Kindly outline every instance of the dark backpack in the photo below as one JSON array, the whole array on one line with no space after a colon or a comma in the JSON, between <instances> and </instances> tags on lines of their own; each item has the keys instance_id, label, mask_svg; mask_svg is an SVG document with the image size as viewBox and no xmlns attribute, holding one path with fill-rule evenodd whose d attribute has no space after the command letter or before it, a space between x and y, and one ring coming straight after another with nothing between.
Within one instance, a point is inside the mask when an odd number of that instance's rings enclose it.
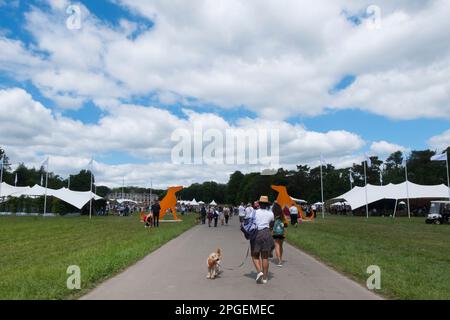
<instances>
[{"instance_id":1,"label":"dark backpack","mask_svg":"<svg viewBox=\"0 0 450 320\"><path fill-rule=\"evenodd\" d=\"M242 225L241 226L241 231L243 232L246 239L252 241L255 239L258 231L257 225L255 223L255 219L256 211L253 211L252 217L244 219L244 221Z\"/></svg>"}]
</instances>

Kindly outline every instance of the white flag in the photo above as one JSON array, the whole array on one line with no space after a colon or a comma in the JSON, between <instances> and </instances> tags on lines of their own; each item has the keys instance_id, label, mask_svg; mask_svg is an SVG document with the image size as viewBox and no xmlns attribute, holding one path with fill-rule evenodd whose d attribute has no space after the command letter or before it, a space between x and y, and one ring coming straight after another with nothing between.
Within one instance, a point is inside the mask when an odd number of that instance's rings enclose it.
<instances>
[{"instance_id":1,"label":"white flag","mask_svg":"<svg viewBox=\"0 0 450 320\"><path fill-rule=\"evenodd\" d=\"M43 186L43 174L41 174L41 178L40 185Z\"/></svg>"},{"instance_id":2,"label":"white flag","mask_svg":"<svg viewBox=\"0 0 450 320\"><path fill-rule=\"evenodd\" d=\"M365 157L366 162L367 160L367 164L370 168L372 165L372 163L370 158L368 154L366 152L364 155Z\"/></svg>"},{"instance_id":3,"label":"white flag","mask_svg":"<svg viewBox=\"0 0 450 320\"><path fill-rule=\"evenodd\" d=\"M380 171L379 175L380 173L380 184L382 185L383 184L383 180L382 171Z\"/></svg>"},{"instance_id":4,"label":"white flag","mask_svg":"<svg viewBox=\"0 0 450 320\"><path fill-rule=\"evenodd\" d=\"M41 165L41 167L43 167L48 166L49 162L49 156Z\"/></svg>"},{"instance_id":5,"label":"white flag","mask_svg":"<svg viewBox=\"0 0 450 320\"><path fill-rule=\"evenodd\" d=\"M436 156L431 157L430 161L447 161L447 152L444 153L435 155Z\"/></svg>"},{"instance_id":6,"label":"white flag","mask_svg":"<svg viewBox=\"0 0 450 320\"><path fill-rule=\"evenodd\" d=\"M17 174L16 172L15 179L15 186L17 186L18 178Z\"/></svg>"},{"instance_id":7,"label":"white flag","mask_svg":"<svg viewBox=\"0 0 450 320\"><path fill-rule=\"evenodd\" d=\"M324 158L322 154L321 153L320 160L322 166L327 166L327 162L325 158Z\"/></svg>"},{"instance_id":8,"label":"white flag","mask_svg":"<svg viewBox=\"0 0 450 320\"><path fill-rule=\"evenodd\" d=\"M354 180L352 174L353 173L351 169L349 173L349 178L351 183L354 183Z\"/></svg>"}]
</instances>

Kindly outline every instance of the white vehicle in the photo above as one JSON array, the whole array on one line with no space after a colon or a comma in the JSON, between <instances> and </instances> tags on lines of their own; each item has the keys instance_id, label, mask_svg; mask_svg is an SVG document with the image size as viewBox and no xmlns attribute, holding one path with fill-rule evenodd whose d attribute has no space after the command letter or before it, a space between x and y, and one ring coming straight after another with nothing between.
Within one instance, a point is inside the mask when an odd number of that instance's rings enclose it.
<instances>
[{"instance_id":1,"label":"white vehicle","mask_svg":"<svg viewBox=\"0 0 450 320\"><path fill-rule=\"evenodd\" d=\"M450 223L450 201L432 201L431 204L429 213L426 219L426 223L429 224L439 224Z\"/></svg>"}]
</instances>

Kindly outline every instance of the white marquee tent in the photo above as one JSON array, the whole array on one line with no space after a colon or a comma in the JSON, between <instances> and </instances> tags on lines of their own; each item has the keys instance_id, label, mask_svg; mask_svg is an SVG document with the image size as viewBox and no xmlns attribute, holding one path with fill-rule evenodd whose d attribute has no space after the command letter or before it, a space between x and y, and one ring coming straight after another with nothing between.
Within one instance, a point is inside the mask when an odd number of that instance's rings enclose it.
<instances>
[{"instance_id":1,"label":"white marquee tent","mask_svg":"<svg viewBox=\"0 0 450 320\"><path fill-rule=\"evenodd\" d=\"M92 199L97 200L103 199L90 191L84 192L73 191L66 188L62 188L57 190L49 188L47 188L47 196L53 196L61 200L70 204L79 209L81 209L85 205ZM1 192L0 197L19 197L23 196L30 197L45 196L45 188L38 185L31 187L17 187L11 186L3 182L1 188Z\"/></svg>"},{"instance_id":2,"label":"white marquee tent","mask_svg":"<svg viewBox=\"0 0 450 320\"><path fill-rule=\"evenodd\" d=\"M214 199L210 204L212 206L217 206L217 204Z\"/></svg>"},{"instance_id":3,"label":"white marquee tent","mask_svg":"<svg viewBox=\"0 0 450 320\"><path fill-rule=\"evenodd\" d=\"M423 198L438 199L444 198L448 199L449 194L447 186L443 184L441 185L419 185L408 181L408 193L407 190L406 182L399 184L389 184L384 186L380 186L368 184L367 187L367 201L369 204L385 199L389 199L394 200L407 199L409 193L409 199L419 199ZM366 205L365 188L356 186L348 192L340 196L330 200L329 203L332 203L340 201L347 201L353 210L357 209Z\"/></svg>"}]
</instances>

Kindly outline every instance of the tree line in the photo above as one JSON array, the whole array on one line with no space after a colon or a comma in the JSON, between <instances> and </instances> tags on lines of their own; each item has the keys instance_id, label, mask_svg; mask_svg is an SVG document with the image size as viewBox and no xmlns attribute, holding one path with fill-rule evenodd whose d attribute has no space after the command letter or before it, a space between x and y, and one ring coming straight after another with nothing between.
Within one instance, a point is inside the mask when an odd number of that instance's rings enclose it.
<instances>
[{"instance_id":1,"label":"tree line","mask_svg":"<svg viewBox=\"0 0 450 320\"><path fill-rule=\"evenodd\" d=\"M287 170L280 168L275 175L268 176L253 172L247 174L237 171L230 175L229 181L223 184L212 181L201 183L195 183L181 190L178 195L179 199L187 200L198 199L208 203L215 199L216 203L237 205L242 202L246 203L255 201L262 195L268 195L273 202L278 194L271 189L271 185L285 185L290 195L296 198L300 198L312 203L321 201L320 167L310 167L306 165L298 164L295 170ZM431 150L413 150L406 160L408 168L408 177L409 181L419 184L429 185L447 183L445 161L429 161L435 152ZM362 163L356 163L349 167L339 169L330 164L323 166L324 196L325 200L336 197L350 190L350 171L354 180L353 186L364 186L364 167ZM406 155L400 151L392 153L384 162L376 156L371 157L372 166L367 168L367 182L376 185L381 185L380 172L383 184L395 183L401 183L405 181L405 172L403 162ZM23 162L14 171L9 164L9 160L4 150L0 148L0 158L4 156L5 167L3 181L11 185L15 185L15 178L17 174L17 186L32 186L40 183L42 175L45 181L45 168L28 168ZM55 189L67 187L70 179L70 189L74 191L90 191L91 171L82 169L78 174L71 175L67 179L49 171L48 180L48 187ZM105 197L112 192L121 192L122 188L111 189L105 186L97 186L96 191L99 196ZM124 187L124 193L150 193L150 188L131 187ZM165 190L152 189L152 192L162 198L165 194Z\"/></svg>"},{"instance_id":2,"label":"tree line","mask_svg":"<svg viewBox=\"0 0 450 320\"><path fill-rule=\"evenodd\" d=\"M272 201L276 199L277 193L271 189L271 185L284 185L292 197L299 198L312 203L321 201L320 165L312 168L306 165L297 165L296 170L279 169L275 175L267 176L256 173L243 174L240 170L233 173L226 184L221 184L214 182L207 182L200 184L194 184L182 190L179 194L183 200L190 200L194 198L207 202L214 200L218 203L231 204L236 205L255 201L262 195L268 195ZM417 150L412 152L406 160L406 155L401 151L393 152L384 162L376 156L370 157L373 166L367 168L367 183L375 185L385 185L391 183L397 184L405 181L405 168L403 164L404 158L408 167L408 180L414 183L426 185L447 184L445 161L429 161L435 152L431 150ZM351 189L350 173L354 179L352 186L364 186L364 163L355 163L350 167L338 169L330 164L323 166L324 198L326 200L340 196Z\"/></svg>"}]
</instances>

